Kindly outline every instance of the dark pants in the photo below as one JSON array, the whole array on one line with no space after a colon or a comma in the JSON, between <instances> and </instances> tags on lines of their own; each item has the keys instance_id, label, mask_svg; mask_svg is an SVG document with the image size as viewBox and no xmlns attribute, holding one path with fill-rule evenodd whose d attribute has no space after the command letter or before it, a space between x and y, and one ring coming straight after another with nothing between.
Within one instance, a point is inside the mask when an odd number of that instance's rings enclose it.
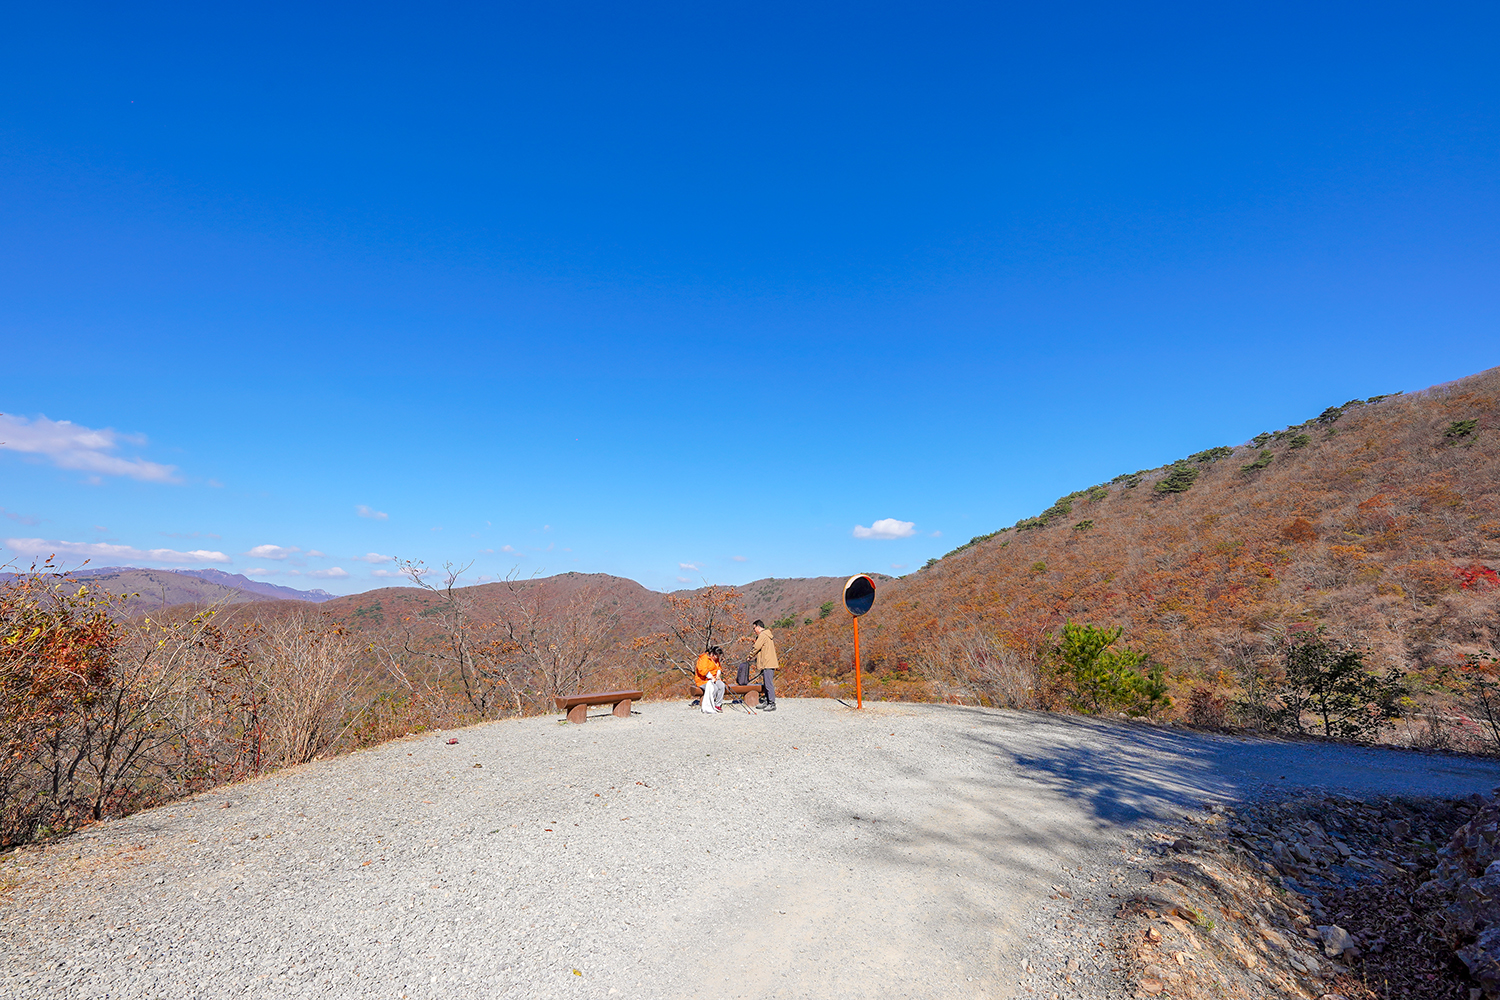
<instances>
[{"instance_id":1,"label":"dark pants","mask_svg":"<svg viewBox=\"0 0 1500 1000\"><path fill-rule=\"evenodd\" d=\"M764 694L764 698L767 703L774 705L776 700L774 681L775 669L766 669L761 672Z\"/></svg>"}]
</instances>

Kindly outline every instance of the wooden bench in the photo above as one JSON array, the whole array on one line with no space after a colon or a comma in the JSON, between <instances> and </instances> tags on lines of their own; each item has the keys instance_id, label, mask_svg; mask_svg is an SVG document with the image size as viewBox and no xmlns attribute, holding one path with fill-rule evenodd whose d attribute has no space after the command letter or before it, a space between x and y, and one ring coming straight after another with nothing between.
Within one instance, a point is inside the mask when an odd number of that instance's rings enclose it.
<instances>
[{"instance_id":1,"label":"wooden bench","mask_svg":"<svg viewBox=\"0 0 1500 1000\"><path fill-rule=\"evenodd\" d=\"M732 695L737 696L746 703L757 704L763 695L763 686L760 682L746 685L726 684L726 697ZM687 685L689 695L701 700L704 687L690 680ZM753 703L750 699L753 694Z\"/></svg>"},{"instance_id":2,"label":"wooden bench","mask_svg":"<svg viewBox=\"0 0 1500 1000\"><path fill-rule=\"evenodd\" d=\"M632 702L642 698L642 690L629 691L597 692L554 698L558 709L566 713L568 721L578 724L585 723L587 708L594 705L609 704L613 706L613 716L626 718L630 716Z\"/></svg>"}]
</instances>

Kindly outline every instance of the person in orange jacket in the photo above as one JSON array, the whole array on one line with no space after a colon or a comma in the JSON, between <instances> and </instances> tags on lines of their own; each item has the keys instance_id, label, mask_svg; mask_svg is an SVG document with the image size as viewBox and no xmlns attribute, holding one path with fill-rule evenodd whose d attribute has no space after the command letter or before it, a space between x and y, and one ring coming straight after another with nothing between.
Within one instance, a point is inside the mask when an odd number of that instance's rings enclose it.
<instances>
[{"instance_id":1,"label":"person in orange jacket","mask_svg":"<svg viewBox=\"0 0 1500 1000\"><path fill-rule=\"evenodd\" d=\"M722 702L726 687L722 677L722 649L716 645L711 647L697 658L695 665L695 683L704 688L700 706L704 714L711 714L722 711Z\"/></svg>"}]
</instances>

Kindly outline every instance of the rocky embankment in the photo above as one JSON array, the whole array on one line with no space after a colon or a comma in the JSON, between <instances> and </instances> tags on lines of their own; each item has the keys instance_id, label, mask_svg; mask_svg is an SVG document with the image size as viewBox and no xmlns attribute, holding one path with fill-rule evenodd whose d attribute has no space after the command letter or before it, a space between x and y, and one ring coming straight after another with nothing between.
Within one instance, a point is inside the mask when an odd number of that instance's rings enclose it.
<instances>
[{"instance_id":1,"label":"rocky embankment","mask_svg":"<svg viewBox=\"0 0 1500 1000\"><path fill-rule=\"evenodd\" d=\"M1342 1000L1495 1000L1500 994L1500 805L1477 796L1457 801L1384 797L1364 801L1336 795L1313 795L1232 809L1219 807L1148 834L1141 884L1120 899L1115 949L1128 965L1135 997L1294 997Z\"/></svg>"}]
</instances>

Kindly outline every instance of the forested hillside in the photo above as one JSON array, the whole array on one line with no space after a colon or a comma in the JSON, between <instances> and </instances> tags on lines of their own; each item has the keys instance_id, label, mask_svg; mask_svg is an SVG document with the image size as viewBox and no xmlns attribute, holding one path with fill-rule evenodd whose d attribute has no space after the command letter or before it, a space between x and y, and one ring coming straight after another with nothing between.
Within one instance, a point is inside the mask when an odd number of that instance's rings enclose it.
<instances>
[{"instance_id":1,"label":"forested hillside","mask_svg":"<svg viewBox=\"0 0 1500 1000\"><path fill-rule=\"evenodd\" d=\"M1040 657L1063 623L1070 620L1122 627L1123 639L1166 665L1176 692L1203 681L1228 694L1268 664L1273 640L1291 626L1322 626L1330 637L1369 651L1365 664L1436 675L1472 654L1493 653L1500 638L1500 419L1500 368L1418 393L1347 402L1288 428L1079 489L1035 516L972 541L918 572L884 587L864 631L867 664L892 691L912 688L903 679L917 674L940 689L1024 704ZM784 643L815 677L839 673L849 658L847 615L792 630Z\"/></svg>"}]
</instances>

